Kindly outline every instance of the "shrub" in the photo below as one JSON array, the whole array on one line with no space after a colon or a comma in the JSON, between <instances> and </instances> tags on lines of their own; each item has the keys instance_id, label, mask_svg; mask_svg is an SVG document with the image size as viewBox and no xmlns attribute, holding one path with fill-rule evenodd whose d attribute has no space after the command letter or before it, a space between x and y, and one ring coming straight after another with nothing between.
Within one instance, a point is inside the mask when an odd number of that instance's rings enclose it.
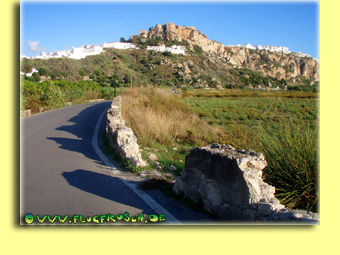
<instances>
[{"instance_id":1,"label":"shrub","mask_svg":"<svg viewBox=\"0 0 340 255\"><path fill-rule=\"evenodd\" d=\"M275 131L265 125L258 127L255 132L258 134L259 148L264 154L269 165L264 170L264 180L276 187L276 195L279 200L289 208L296 208L313 211L317 211L318 192L317 182L318 176L318 138L317 129L307 124L302 123L298 125L291 121L286 121L280 130Z\"/></svg>"},{"instance_id":2,"label":"shrub","mask_svg":"<svg viewBox=\"0 0 340 255\"><path fill-rule=\"evenodd\" d=\"M268 54L264 53L260 55L260 62L263 64L267 64L271 62L270 58L269 58Z\"/></svg>"},{"instance_id":3,"label":"shrub","mask_svg":"<svg viewBox=\"0 0 340 255\"><path fill-rule=\"evenodd\" d=\"M289 86L287 87L288 91L294 91L311 92L319 92L319 88L318 84L312 86L310 85L305 85Z\"/></svg>"},{"instance_id":4,"label":"shrub","mask_svg":"<svg viewBox=\"0 0 340 255\"><path fill-rule=\"evenodd\" d=\"M33 81L38 82L40 81L40 77L38 72L34 72L32 75Z\"/></svg>"},{"instance_id":5,"label":"shrub","mask_svg":"<svg viewBox=\"0 0 340 255\"><path fill-rule=\"evenodd\" d=\"M48 109L52 109L59 108L65 106L64 97L64 95L60 87L57 86L52 83L48 84L44 89L43 87L44 93L41 97L41 102L46 106L44 107ZM43 84L46 85L46 84L47 83Z\"/></svg>"},{"instance_id":6,"label":"shrub","mask_svg":"<svg viewBox=\"0 0 340 255\"><path fill-rule=\"evenodd\" d=\"M47 76L48 74L47 70L44 68L38 68L39 75L42 76Z\"/></svg>"},{"instance_id":7,"label":"shrub","mask_svg":"<svg viewBox=\"0 0 340 255\"><path fill-rule=\"evenodd\" d=\"M201 56L203 52L203 49L198 45L194 44L193 46L194 50L197 54Z\"/></svg>"},{"instance_id":8,"label":"shrub","mask_svg":"<svg viewBox=\"0 0 340 255\"><path fill-rule=\"evenodd\" d=\"M256 52L256 50L254 49L249 49L249 53L251 54L255 54Z\"/></svg>"},{"instance_id":9,"label":"shrub","mask_svg":"<svg viewBox=\"0 0 340 255\"><path fill-rule=\"evenodd\" d=\"M25 80L21 85L21 94L22 92L21 102L23 110L26 109L31 109L33 113L38 112L40 107L44 107L46 109L53 109L63 107L69 101L77 103L81 103L87 100L95 99L99 98L112 99L114 95L114 88L108 87L102 87L97 83L93 81L83 81L75 82L63 80L38 82L34 82L30 80ZM117 89L117 93L120 93L121 89Z\"/></svg>"}]
</instances>

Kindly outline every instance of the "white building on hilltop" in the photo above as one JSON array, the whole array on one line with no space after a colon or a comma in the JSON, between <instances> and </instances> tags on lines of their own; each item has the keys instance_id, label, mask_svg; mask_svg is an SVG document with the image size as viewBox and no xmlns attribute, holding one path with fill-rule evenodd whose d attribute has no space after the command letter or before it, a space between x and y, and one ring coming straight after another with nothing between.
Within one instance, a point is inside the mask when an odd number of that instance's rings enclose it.
<instances>
[{"instance_id":1,"label":"white building on hilltop","mask_svg":"<svg viewBox=\"0 0 340 255\"><path fill-rule=\"evenodd\" d=\"M243 46L238 44L238 47L244 47L250 49L255 49L253 50L258 49L256 47L249 43Z\"/></svg>"},{"instance_id":2,"label":"white building on hilltop","mask_svg":"<svg viewBox=\"0 0 340 255\"><path fill-rule=\"evenodd\" d=\"M310 55L305 53L299 52L294 52L293 55L300 57L312 57Z\"/></svg>"},{"instance_id":3,"label":"white building on hilltop","mask_svg":"<svg viewBox=\"0 0 340 255\"><path fill-rule=\"evenodd\" d=\"M249 43L245 45L238 44L236 45L228 45L228 47L242 47L254 50L266 50L271 52L275 52L290 53L289 49L288 47L280 46L279 47L270 45L268 46L263 46L259 45L255 46Z\"/></svg>"},{"instance_id":4,"label":"white building on hilltop","mask_svg":"<svg viewBox=\"0 0 340 255\"><path fill-rule=\"evenodd\" d=\"M170 52L174 54L181 54L185 55L185 46L172 45L171 47L165 47L165 45L161 45L157 46L147 46L147 50L152 50L162 52Z\"/></svg>"},{"instance_id":5,"label":"white building on hilltop","mask_svg":"<svg viewBox=\"0 0 340 255\"><path fill-rule=\"evenodd\" d=\"M48 53L44 52L40 52L42 53L39 55L37 55L30 58L34 59L44 59L55 58L68 57L70 53L70 51L69 50L66 50L62 51L57 51Z\"/></svg>"},{"instance_id":6,"label":"white building on hilltop","mask_svg":"<svg viewBox=\"0 0 340 255\"><path fill-rule=\"evenodd\" d=\"M41 52L41 55L37 55L30 58L34 59L41 59L60 58L65 57L75 59L80 59L84 58L89 55L95 55L99 54L103 51L103 47L96 45L83 45L79 47L72 47L72 50L65 50L52 52L48 53L44 52Z\"/></svg>"},{"instance_id":7,"label":"white building on hilltop","mask_svg":"<svg viewBox=\"0 0 340 255\"><path fill-rule=\"evenodd\" d=\"M136 48L136 45L132 44L133 43L121 42L112 42L108 43L104 42L104 43L100 45L101 47L106 48L124 49L132 49Z\"/></svg>"},{"instance_id":8,"label":"white building on hilltop","mask_svg":"<svg viewBox=\"0 0 340 255\"><path fill-rule=\"evenodd\" d=\"M68 57L74 59L81 59L87 57L85 56L94 55L100 54L103 50L103 47L96 45L82 45L81 47L77 48L76 47L72 47L72 49L69 54Z\"/></svg>"},{"instance_id":9,"label":"white building on hilltop","mask_svg":"<svg viewBox=\"0 0 340 255\"><path fill-rule=\"evenodd\" d=\"M181 54L185 55L185 51L186 47L184 46L178 45L180 46L176 45L173 45L169 48L171 48L170 51L172 53L177 54Z\"/></svg>"},{"instance_id":10,"label":"white building on hilltop","mask_svg":"<svg viewBox=\"0 0 340 255\"><path fill-rule=\"evenodd\" d=\"M127 49L131 49L136 48L136 45L132 44L133 43L117 42L104 43L100 45L83 45L79 47L72 47L72 50L68 50L58 51L48 53L44 52L41 52L41 54L29 58L34 59L42 59L57 58L66 57L74 59L81 59L86 57L86 56L99 54L103 52L104 48ZM27 58L29 57L23 56L20 58Z\"/></svg>"}]
</instances>

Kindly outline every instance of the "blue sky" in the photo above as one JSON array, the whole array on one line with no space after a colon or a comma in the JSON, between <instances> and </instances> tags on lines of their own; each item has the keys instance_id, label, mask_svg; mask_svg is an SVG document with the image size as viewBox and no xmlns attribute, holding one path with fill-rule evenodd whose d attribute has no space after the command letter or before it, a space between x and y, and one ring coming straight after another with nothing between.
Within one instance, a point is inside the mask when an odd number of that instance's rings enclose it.
<instances>
[{"instance_id":1,"label":"blue sky","mask_svg":"<svg viewBox=\"0 0 340 255\"><path fill-rule=\"evenodd\" d=\"M292 51L303 52L319 59L319 3L315 1L308 1L296 2L292 1L280 2L231 2L227 1L217 2L169 2L163 3L155 1L151 2L60 2L35 2L23 1L21 5L21 55L31 56L40 54L41 51L51 52L89 44L99 44L106 42L118 41L123 36L126 40L132 35L138 34L139 30L147 30L157 24L165 24L169 22L184 26L194 26L208 37L225 45L242 44L286 46Z\"/></svg>"}]
</instances>

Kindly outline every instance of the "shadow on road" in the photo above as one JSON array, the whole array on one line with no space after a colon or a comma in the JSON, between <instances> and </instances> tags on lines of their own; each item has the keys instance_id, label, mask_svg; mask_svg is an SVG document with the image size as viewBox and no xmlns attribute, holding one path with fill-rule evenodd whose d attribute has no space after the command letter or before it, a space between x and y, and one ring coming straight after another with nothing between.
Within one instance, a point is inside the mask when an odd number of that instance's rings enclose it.
<instances>
[{"instance_id":1,"label":"shadow on road","mask_svg":"<svg viewBox=\"0 0 340 255\"><path fill-rule=\"evenodd\" d=\"M143 201L127 186L118 178L103 174L81 169L78 169L72 172L64 172L62 175L70 185L84 191L115 202L140 209L146 214L154 214L150 207Z\"/></svg>"},{"instance_id":2,"label":"shadow on road","mask_svg":"<svg viewBox=\"0 0 340 255\"><path fill-rule=\"evenodd\" d=\"M103 165L103 162L99 158L92 146L92 140L94 132L95 126L99 118L100 114L106 110L110 105L111 101L89 106L83 110L77 115L68 120L71 125L64 125L57 128L55 130L67 132L68 134L63 135L60 137L47 137L48 140L52 140L59 144L61 149L77 152L81 153L87 158L91 159L97 163ZM101 123L98 136L100 140L105 129L106 116L104 116Z\"/></svg>"}]
</instances>

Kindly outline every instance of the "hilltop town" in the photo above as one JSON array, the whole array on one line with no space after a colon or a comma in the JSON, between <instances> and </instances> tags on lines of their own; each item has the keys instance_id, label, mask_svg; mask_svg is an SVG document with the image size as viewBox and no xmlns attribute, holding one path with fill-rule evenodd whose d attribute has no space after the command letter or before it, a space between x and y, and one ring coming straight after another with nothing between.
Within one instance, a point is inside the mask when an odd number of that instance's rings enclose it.
<instances>
[{"instance_id":1,"label":"hilltop town","mask_svg":"<svg viewBox=\"0 0 340 255\"><path fill-rule=\"evenodd\" d=\"M39 55L37 55L30 57L25 56L21 56L21 58L40 59L60 58L65 57L73 59L81 59L91 55L97 55L103 52L105 48L124 49L140 49L135 44L127 42L112 42L108 43L104 42L103 44L99 45L92 44L90 45L82 45L79 47L74 47L70 50L64 50L51 52L49 53L43 52ZM301 57L311 57L308 54L300 52L291 52L288 47L280 46L279 47L270 45L268 46L262 46L260 45L254 46L249 43L245 45L238 44L236 45L229 45L225 47L237 47L250 49L257 50L265 50L271 52L279 52L287 54L291 53L294 55ZM147 46L146 50L152 50L162 52L170 52L174 54L180 54L185 55L186 47L182 45L172 45L171 47L167 47L163 44L152 46Z\"/></svg>"},{"instance_id":2,"label":"hilltop town","mask_svg":"<svg viewBox=\"0 0 340 255\"><path fill-rule=\"evenodd\" d=\"M97 55L103 52L105 48L124 49L140 49L135 44L127 42L115 42L105 43L98 45L83 45L79 47L72 47L72 50L65 50L52 52L48 53L42 51L40 55L36 55L31 57L21 56L21 58L40 59L60 58L64 57L74 59L81 59L91 55ZM147 50L151 50L163 52L170 52L174 54L181 54L185 55L185 46L179 45L173 45L170 47L166 47L162 43L162 45L151 46L147 46Z\"/></svg>"},{"instance_id":3,"label":"hilltop town","mask_svg":"<svg viewBox=\"0 0 340 255\"><path fill-rule=\"evenodd\" d=\"M308 54L300 52L291 52L288 47L280 46L279 47L271 45L267 46L263 46L259 45L255 46L249 43L244 45L239 44L233 45L229 45L226 47L236 47L245 48L253 50L265 50L271 52L279 52L285 54L291 54L300 57L307 57L311 58L312 57ZM313 58L316 60L319 60L315 58Z\"/></svg>"}]
</instances>

